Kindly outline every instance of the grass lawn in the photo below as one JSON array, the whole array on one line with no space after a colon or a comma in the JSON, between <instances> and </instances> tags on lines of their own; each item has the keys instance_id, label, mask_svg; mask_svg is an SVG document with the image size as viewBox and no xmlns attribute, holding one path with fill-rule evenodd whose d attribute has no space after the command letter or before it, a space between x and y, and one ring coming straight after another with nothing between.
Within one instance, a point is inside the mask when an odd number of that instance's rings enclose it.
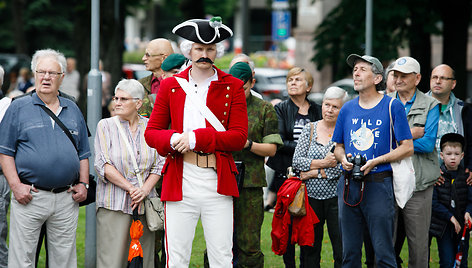
<instances>
[{"instance_id":1,"label":"grass lawn","mask_svg":"<svg viewBox=\"0 0 472 268\"><path fill-rule=\"evenodd\" d=\"M266 212L262 230L262 250L265 256L265 267L284 267L282 256L275 255L271 250L271 240L270 235L272 218L273 214ZM203 231L200 222L197 228L193 245L190 267L203 267L203 252L205 248L205 243L203 235ZM80 208L79 220L79 224L77 232L77 243L78 267L83 267L84 262L85 234L85 208ZM325 268L333 267L331 247L327 232L325 228L325 236L323 240L321 267ZM437 252L437 245L434 239L431 248L431 257L430 261L431 267L439 267L439 260ZM404 262L403 267L407 267L408 255L407 243L406 242L400 255ZM39 267L44 267L45 257L43 249L39 261ZM299 263L298 259L299 253L299 247L297 246L296 255L297 253L297 266ZM469 256L471 256L471 250L469 250Z\"/></svg>"}]
</instances>

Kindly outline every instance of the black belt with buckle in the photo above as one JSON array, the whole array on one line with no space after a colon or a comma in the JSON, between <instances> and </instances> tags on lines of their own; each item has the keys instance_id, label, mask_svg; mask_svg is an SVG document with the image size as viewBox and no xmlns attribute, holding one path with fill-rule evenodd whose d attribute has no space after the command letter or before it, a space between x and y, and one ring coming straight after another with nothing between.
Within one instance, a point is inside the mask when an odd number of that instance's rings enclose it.
<instances>
[{"instance_id":1,"label":"black belt with buckle","mask_svg":"<svg viewBox=\"0 0 472 268\"><path fill-rule=\"evenodd\" d=\"M366 175L365 176L364 180L370 182L383 182L385 178L390 177L392 177L392 171L385 171L381 172L375 173L370 173Z\"/></svg>"},{"instance_id":2,"label":"black belt with buckle","mask_svg":"<svg viewBox=\"0 0 472 268\"><path fill-rule=\"evenodd\" d=\"M26 181L27 180L21 180L21 182L25 184L30 185L37 189L54 193L60 193L65 191L69 189L70 189L71 185L62 187L53 188L49 188L38 186Z\"/></svg>"}]
</instances>

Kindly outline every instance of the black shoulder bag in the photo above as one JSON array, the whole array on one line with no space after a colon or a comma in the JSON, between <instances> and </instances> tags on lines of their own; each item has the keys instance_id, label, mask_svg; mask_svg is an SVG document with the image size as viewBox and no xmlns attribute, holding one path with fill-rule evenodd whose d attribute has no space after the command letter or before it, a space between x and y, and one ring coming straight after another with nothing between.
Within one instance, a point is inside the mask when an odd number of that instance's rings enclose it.
<instances>
[{"instance_id":1,"label":"black shoulder bag","mask_svg":"<svg viewBox=\"0 0 472 268\"><path fill-rule=\"evenodd\" d=\"M84 206L92 203L95 202L96 198L96 182L94 178L94 175L90 174L89 175L89 187L87 190L87 199L79 203L80 206ZM72 143L77 152L78 153L79 153L78 149L75 143L71 133L58 117L48 108L42 105L39 106L57 123L57 124L64 132L70 140ZM75 183L79 183L78 179Z\"/></svg>"}]
</instances>

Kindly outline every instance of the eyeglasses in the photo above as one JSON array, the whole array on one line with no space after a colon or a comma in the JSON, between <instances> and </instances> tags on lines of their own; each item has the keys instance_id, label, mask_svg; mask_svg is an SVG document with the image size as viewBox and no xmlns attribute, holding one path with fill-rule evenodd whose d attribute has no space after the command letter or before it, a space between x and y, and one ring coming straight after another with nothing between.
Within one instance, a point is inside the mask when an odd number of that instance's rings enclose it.
<instances>
[{"instance_id":1,"label":"eyeglasses","mask_svg":"<svg viewBox=\"0 0 472 268\"><path fill-rule=\"evenodd\" d=\"M166 55L162 53L153 55L148 53L147 51L144 55L146 58L159 56L163 56Z\"/></svg>"},{"instance_id":2,"label":"eyeglasses","mask_svg":"<svg viewBox=\"0 0 472 268\"><path fill-rule=\"evenodd\" d=\"M47 75L48 73L51 78L56 78L64 73L60 72L58 72L48 71L40 70L35 72L37 73L39 77L43 77Z\"/></svg>"},{"instance_id":3,"label":"eyeglasses","mask_svg":"<svg viewBox=\"0 0 472 268\"><path fill-rule=\"evenodd\" d=\"M115 102L119 102L117 101L124 103L129 101L130 100L137 100L140 98L135 98L119 97L115 97L117 96L113 97L112 100Z\"/></svg>"},{"instance_id":4,"label":"eyeglasses","mask_svg":"<svg viewBox=\"0 0 472 268\"><path fill-rule=\"evenodd\" d=\"M439 78L439 81L450 80L455 80L455 78L453 77L447 77L434 75L434 76L431 77L431 80L437 81Z\"/></svg>"}]
</instances>

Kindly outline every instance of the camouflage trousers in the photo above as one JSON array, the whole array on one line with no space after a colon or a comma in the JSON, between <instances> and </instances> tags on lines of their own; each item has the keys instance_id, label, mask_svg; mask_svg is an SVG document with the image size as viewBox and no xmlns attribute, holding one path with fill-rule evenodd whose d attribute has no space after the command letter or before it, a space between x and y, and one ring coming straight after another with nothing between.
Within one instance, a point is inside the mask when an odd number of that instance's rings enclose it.
<instances>
[{"instance_id":1,"label":"camouflage trousers","mask_svg":"<svg viewBox=\"0 0 472 268\"><path fill-rule=\"evenodd\" d=\"M240 197L234 199L234 237L233 253L238 267L264 267L264 256L261 250L261 230L264 217L264 211L263 192L262 187L258 187L254 188L243 188L240 192Z\"/></svg>"}]
</instances>

